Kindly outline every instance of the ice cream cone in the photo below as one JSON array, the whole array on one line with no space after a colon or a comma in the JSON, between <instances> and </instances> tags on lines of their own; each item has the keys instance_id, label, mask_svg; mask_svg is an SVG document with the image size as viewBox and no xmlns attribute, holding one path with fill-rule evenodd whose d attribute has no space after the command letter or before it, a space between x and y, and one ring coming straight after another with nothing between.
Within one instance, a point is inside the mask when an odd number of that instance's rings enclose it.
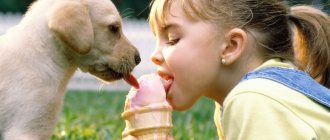
<instances>
[{"instance_id":1,"label":"ice cream cone","mask_svg":"<svg viewBox=\"0 0 330 140\"><path fill-rule=\"evenodd\" d=\"M122 116L125 119L126 127L122 134L124 138L130 135L135 137L139 140L166 140L170 133L173 126L172 123L172 108L166 100L166 93L162 82L159 77L154 74L146 75L140 77L138 81L140 85L138 89L132 87L127 96L124 109Z\"/></svg>"},{"instance_id":2,"label":"ice cream cone","mask_svg":"<svg viewBox=\"0 0 330 140\"><path fill-rule=\"evenodd\" d=\"M172 108L167 102L163 102L163 103L152 104L147 106L140 107L127 110L126 111L122 113L122 117L124 118L126 123L126 127L123 133L123 137L130 135L134 136L140 140L166 140L167 137L171 131L172 127L173 127L172 122Z\"/></svg>"}]
</instances>

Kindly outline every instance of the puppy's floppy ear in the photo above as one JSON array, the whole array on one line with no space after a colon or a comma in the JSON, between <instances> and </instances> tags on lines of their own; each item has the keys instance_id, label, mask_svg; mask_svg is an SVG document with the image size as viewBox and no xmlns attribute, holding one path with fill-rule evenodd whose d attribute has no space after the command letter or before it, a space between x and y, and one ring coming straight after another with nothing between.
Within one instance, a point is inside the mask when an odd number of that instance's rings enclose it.
<instances>
[{"instance_id":1,"label":"puppy's floppy ear","mask_svg":"<svg viewBox=\"0 0 330 140\"><path fill-rule=\"evenodd\" d=\"M53 8L48 16L48 27L55 35L58 38L62 41L68 46L75 51L80 54L84 54L88 53L91 49L94 40L93 29L87 5L86 5L80 0L65 0L56 2Z\"/></svg>"}]
</instances>

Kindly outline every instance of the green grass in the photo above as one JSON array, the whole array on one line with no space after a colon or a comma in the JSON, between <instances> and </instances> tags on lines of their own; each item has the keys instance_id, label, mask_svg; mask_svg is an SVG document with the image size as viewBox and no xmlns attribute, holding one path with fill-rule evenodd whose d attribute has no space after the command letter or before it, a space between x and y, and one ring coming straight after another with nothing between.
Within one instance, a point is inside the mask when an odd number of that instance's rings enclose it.
<instances>
[{"instance_id":1,"label":"green grass","mask_svg":"<svg viewBox=\"0 0 330 140\"><path fill-rule=\"evenodd\" d=\"M125 126L124 121L121 117L121 112L123 111L123 107L127 91L69 91L66 97L62 112L51 140L121 140L121 133ZM174 126L173 131L173 135L176 140L213 140L217 139L216 130L213 119L214 105L215 103L203 97L192 109L184 112L173 112L173 122Z\"/></svg>"}]
</instances>

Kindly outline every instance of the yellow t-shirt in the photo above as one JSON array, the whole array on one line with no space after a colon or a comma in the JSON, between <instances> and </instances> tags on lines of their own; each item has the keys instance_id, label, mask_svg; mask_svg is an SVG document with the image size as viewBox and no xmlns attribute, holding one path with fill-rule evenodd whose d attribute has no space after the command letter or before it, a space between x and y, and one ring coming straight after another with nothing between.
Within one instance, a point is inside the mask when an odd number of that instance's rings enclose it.
<instances>
[{"instance_id":1,"label":"yellow t-shirt","mask_svg":"<svg viewBox=\"0 0 330 140\"><path fill-rule=\"evenodd\" d=\"M220 105L217 105L215 114L217 127L219 133L224 132L224 136L226 140L330 140L330 110L315 102L311 99L298 92L271 80L266 79L256 78L239 83L227 96L224 102L222 116L220 115ZM264 63L260 68L271 66L275 66L287 68L295 68L291 65L280 61L275 58ZM222 122L220 128L220 121Z\"/></svg>"}]
</instances>

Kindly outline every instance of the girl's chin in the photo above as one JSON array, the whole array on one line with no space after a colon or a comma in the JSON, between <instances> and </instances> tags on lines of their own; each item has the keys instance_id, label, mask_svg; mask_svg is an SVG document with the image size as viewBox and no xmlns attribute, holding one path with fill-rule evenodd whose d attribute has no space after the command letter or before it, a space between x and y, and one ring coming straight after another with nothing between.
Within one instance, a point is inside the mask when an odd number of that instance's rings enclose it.
<instances>
[{"instance_id":1,"label":"girl's chin","mask_svg":"<svg viewBox=\"0 0 330 140\"><path fill-rule=\"evenodd\" d=\"M184 111L192 107L194 103L193 100L194 99L188 99L187 97L183 97L181 92L173 81L173 80L165 83L164 85L166 92L167 99L169 103L173 108L174 110L179 111ZM180 98L180 95L182 97L184 98Z\"/></svg>"},{"instance_id":2,"label":"girl's chin","mask_svg":"<svg viewBox=\"0 0 330 140\"><path fill-rule=\"evenodd\" d=\"M174 110L179 111L184 111L190 109L193 105L195 103L190 102L192 101L185 100L181 100L177 98L174 97L176 96L172 94L175 93L170 91L168 97L168 99L167 99L169 103L172 107Z\"/></svg>"}]
</instances>

